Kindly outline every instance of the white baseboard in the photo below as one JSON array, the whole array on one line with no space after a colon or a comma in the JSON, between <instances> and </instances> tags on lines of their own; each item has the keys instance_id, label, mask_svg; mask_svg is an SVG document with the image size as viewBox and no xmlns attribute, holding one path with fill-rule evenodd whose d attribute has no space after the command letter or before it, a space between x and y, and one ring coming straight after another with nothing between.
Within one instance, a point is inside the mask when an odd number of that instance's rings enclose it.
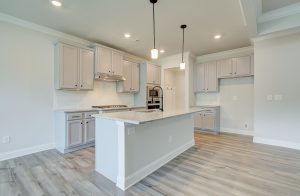
<instances>
[{"instance_id":1,"label":"white baseboard","mask_svg":"<svg viewBox=\"0 0 300 196\"><path fill-rule=\"evenodd\" d=\"M181 146L173 151L169 153L157 160L151 163L139 170L129 176L124 179L122 179L118 176L117 182L117 186L122 189L125 190L127 189L141 180L161 167L182 153L190 148L195 145L195 141L193 140ZM125 185L123 188L122 185Z\"/></svg>"},{"instance_id":2,"label":"white baseboard","mask_svg":"<svg viewBox=\"0 0 300 196\"><path fill-rule=\"evenodd\" d=\"M278 140L269 139L258 137L254 137L253 140L254 143L265 144L275 146L288 148L293 149L300 150L300 143L291 142Z\"/></svg>"},{"instance_id":3,"label":"white baseboard","mask_svg":"<svg viewBox=\"0 0 300 196\"><path fill-rule=\"evenodd\" d=\"M225 133L230 133L244 135L253 136L253 131L251 130L243 130L237 129L225 128L221 128L220 130L221 134L222 132Z\"/></svg>"},{"instance_id":4,"label":"white baseboard","mask_svg":"<svg viewBox=\"0 0 300 196\"><path fill-rule=\"evenodd\" d=\"M26 148L18 150L8 152L0 154L0 161L2 161L10 159L27 155L34 153L43 151L55 148L55 144L53 143L48 143L50 144L45 144L37 146Z\"/></svg>"}]
</instances>

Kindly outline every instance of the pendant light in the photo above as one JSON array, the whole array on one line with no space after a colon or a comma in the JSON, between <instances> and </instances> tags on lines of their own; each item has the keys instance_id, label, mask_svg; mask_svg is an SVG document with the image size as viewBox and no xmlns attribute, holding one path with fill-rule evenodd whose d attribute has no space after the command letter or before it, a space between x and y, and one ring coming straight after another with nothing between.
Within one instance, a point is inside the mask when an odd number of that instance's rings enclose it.
<instances>
[{"instance_id":1,"label":"pendant light","mask_svg":"<svg viewBox=\"0 0 300 196\"><path fill-rule=\"evenodd\" d=\"M151 58L154 59L158 59L158 50L156 49L156 45L155 41L156 43L155 30L155 3L157 3L157 0L150 0L150 1L153 5L153 29L154 43L154 47L151 51Z\"/></svg>"},{"instance_id":2,"label":"pendant light","mask_svg":"<svg viewBox=\"0 0 300 196\"><path fill-rule=\"evenodd\" d=\"M185 42L184 38L185 38L184 34L185 28L188 26L184 24L182 25L181 26L181 27L183 31L183 35L182 48L182 60L180 64L180 69L183 70L185 69L185 63L183 59L184 57L184 40Z\"/></svg>"}]
</instances>

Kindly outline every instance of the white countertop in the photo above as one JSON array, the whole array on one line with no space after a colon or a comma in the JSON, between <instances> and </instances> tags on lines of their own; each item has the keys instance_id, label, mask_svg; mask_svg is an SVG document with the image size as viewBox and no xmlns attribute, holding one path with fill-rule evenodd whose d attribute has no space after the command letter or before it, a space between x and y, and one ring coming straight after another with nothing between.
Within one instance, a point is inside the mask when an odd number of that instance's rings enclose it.
<instances>
[{"instance_id":1,"label":"white countertop","mask_svg":"<svg viewBox=\"0 0 300 196\"><path fill-rule=\"evenodd\" d=\"M92 116L96 118L101 118L111 120L119 121L132 124L141 124L157 120L161 120L167 118L183 115L190 114L198 112L203 111L203 109L197 108L192 108L184 110L164 111L165 112L157 111L153 112L133 111L118 112L112 113L96 114Z\"/></svg>"},{"instance_id":2,"label":"white countertop","mask_svg":"<svg viewBox=\"0 0 300 196\"><path fill-rule=\"evenodd\" d=\"M112 108L104 109L88 107L86 108L64 108L54 109L54 111L59 112L71 113L76 112L81 112L98 111L106 111L123 110L130 110L142 108L146 108L146 105L145 107L139 106L135 107L119 108Z\"/></svg>"},{"instance_id":3,"label":"white countertop","mask_svg":"<svg viewBox=\"0 0 300 196\"><path fill-rule=\"evenodd\" d=\"M218 105L195 105L190 107L193 108L197 107L200 108L198 107L203 108L216 108L221 106Z\"/></svg>"}]
</instances>

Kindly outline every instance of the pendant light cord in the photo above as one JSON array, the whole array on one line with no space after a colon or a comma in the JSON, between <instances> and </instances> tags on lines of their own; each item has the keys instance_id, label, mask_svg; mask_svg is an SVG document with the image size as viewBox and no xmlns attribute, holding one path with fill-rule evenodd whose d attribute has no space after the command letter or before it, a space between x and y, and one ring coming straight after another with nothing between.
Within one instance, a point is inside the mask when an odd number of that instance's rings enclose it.
<instances>
[{"instance_id":1,"label":"pendant light cord","mask_svg":"<svg viewBox=\"0 0 300 196\"><path fill-rule=\"evenodd\" d=\"M183 60L184 46L184 40L185 42L184 37L185 37L184 34L185 28L183 28L183 36L182 49L182 64L184 61Z\"/></svg>"},{"instance_id":2,"label":"pendant light cord","mask_svg":"<svg viewBox=\"0 0 300 196\"><path fill-rule=\"evenodd\" d=\"M155 4L153 2L153 29L154 43L154 49L156 49L156 45L155 42L156 44L155 30L155 7L154 9Z\"/></svg>"}]
</instances>

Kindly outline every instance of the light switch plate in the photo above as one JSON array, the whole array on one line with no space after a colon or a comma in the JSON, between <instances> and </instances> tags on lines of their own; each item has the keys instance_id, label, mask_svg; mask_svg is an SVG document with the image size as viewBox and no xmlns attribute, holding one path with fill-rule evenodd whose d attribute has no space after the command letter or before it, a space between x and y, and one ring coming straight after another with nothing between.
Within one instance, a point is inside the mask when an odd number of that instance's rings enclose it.
<instances>
[{"instance_id":1,"label":"light switch plate","mask_svg":"<svg viewBox=\"0 0 300 196\"><path fill-rule=\"evenodd\" d=\"M276 94L278 95L274 95L274 100L277 101L281 101L283 98L284 97L280 94Z\"/></svg>"},{"instance_id":2,"label":"light switch plate","mask_svg":"<svg viewBox=\"0 0 300 196\"><path fill-rule=\"evenodd\" d=\"M267 99L268 101L272 101L273 100L273 96L274 95L271 94L267 95Z\"/></svg>"},{"instance_id":3,"label":"light switch plate","mask_svg":"<svg viewBox=\"0 0 300 196\"><path fill-rule=\"evenodd\" d=\"M2 139L2 143L10 143L10 136L4 136Z\"/></svg>"},{"instance_id":4,"label":"light switch plate","mask_svg":"<svg viewBox=\"0 0 300 196\"><path fill-rule=\"evenodd\" d=\"M132 135L135 134L135 129L136 128L132 127L127 129L127 133L128 135Z\"/></svg>"}]
</instances>

